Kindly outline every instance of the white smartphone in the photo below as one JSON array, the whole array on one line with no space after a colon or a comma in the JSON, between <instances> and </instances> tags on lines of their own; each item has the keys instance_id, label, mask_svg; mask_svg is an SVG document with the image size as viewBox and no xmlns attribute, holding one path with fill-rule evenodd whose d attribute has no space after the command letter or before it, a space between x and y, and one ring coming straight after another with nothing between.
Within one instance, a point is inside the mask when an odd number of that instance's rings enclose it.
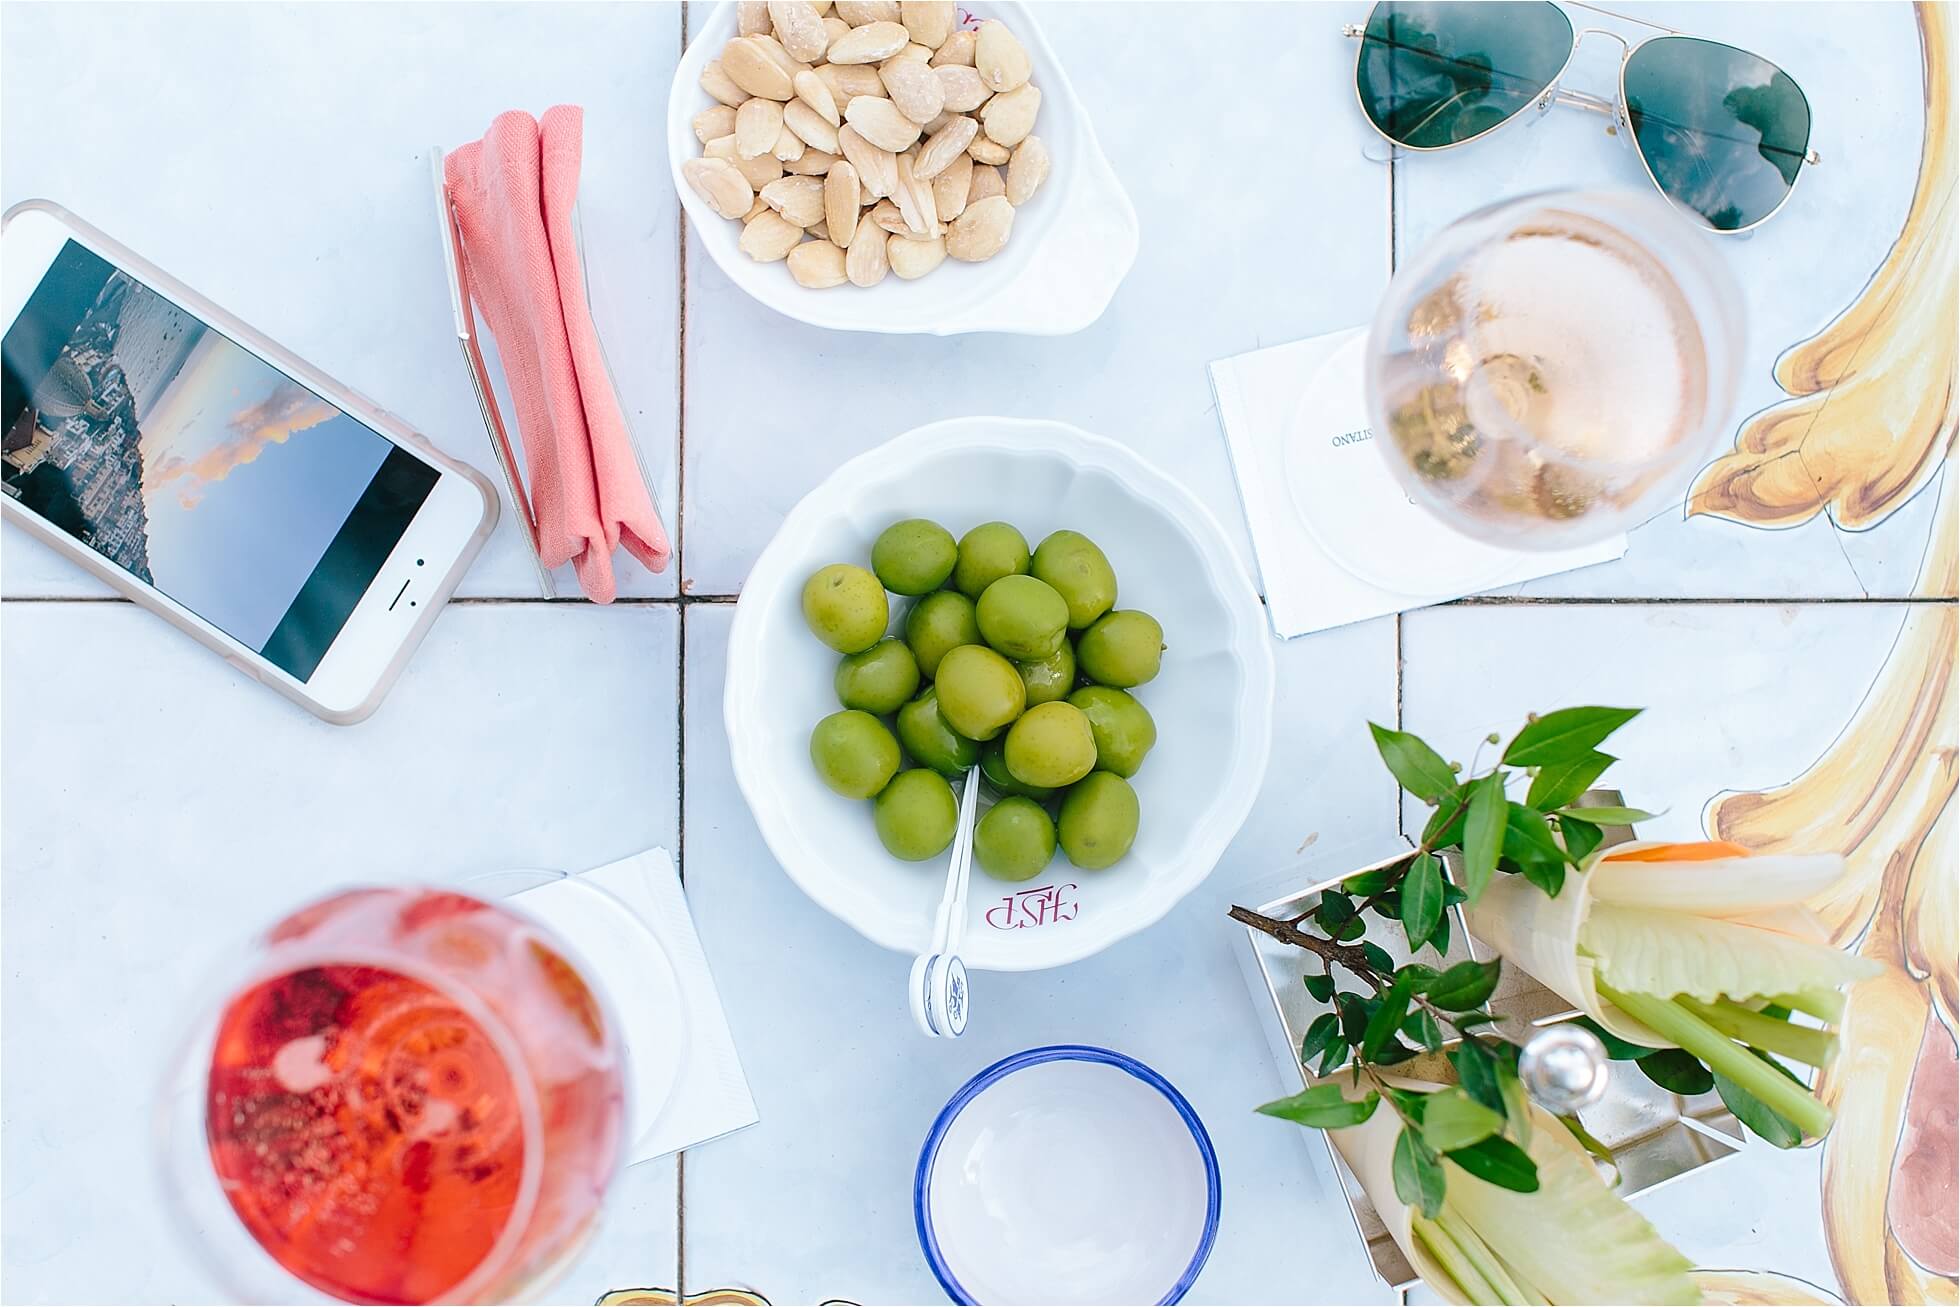
<instances>
[{"instance_id":1,"label":"white smartphone","mask_svg":"<svg viewBox=\"0 0 1960 1307\"><path fill-rule=\"evenodd\" d=\"M438 453L413 431L56 205L29 200L0 219L0 323L4 323L0 505L7 517L137 602L165 617L256 679L333 723L352 723L372 713L495 525L499 498L481 474Z\"/></svg>"}]
</instances>

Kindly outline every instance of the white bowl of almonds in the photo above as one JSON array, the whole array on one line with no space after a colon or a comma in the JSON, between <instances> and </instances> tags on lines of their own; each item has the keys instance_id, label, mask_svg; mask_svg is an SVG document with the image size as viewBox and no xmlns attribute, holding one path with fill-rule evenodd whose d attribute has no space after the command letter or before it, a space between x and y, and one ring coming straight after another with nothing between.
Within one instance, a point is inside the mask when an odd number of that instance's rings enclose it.
<instances>
[{"instance_id":1,"label":"white bowl of almonds","mask_svg":"<svg viewBox=\"0 0 1960 1307\"><path fill-rule=\"evenodd\" d=\"M993 3L977 14L946 0L744 0L717 5L683 57L669 97L669 155L678 193L704 247L720 268L751 296L791 318L832 329L949 335L982 330L1047 335L1078 331L1098 318L1137 255L1137 218L1062 70L1024 4Z\"/></svg>"}]
</instances>

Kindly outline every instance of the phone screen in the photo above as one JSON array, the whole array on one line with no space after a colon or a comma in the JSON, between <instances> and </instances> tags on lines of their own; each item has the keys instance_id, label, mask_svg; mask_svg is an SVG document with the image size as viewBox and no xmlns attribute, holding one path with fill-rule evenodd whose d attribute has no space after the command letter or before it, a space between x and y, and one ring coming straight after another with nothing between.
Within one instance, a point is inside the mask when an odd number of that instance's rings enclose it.
<instances>
[{"instance_id":1,"label":"phone screen","mask_svg":"<svg viewBox=\"0 0 1960 1307\"><path fill-rule=\"evenodd\" d=\"M433 468L72 239L63 247L4 339L0 488L37 514L298 679L309 679L438 479Z\"/></svg>"}]
</instances>

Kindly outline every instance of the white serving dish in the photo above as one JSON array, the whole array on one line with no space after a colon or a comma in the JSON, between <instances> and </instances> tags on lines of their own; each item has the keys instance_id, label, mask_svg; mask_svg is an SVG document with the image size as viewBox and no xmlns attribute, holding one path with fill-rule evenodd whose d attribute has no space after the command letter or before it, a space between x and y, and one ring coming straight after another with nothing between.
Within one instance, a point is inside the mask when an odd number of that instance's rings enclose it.
<instances>
[{"instance_id":1,"label":"white serving dish","mask_svg":"<svg viewBox=\"0 0 1960 1307\"><path fill-rule=\"evenodd\" d=\"M917 516L936 520L957 535L986 520L1011 520L1034 544L1056 528L1080 529L1103 547L1118 577L1118 607L1148 610L1163 624L1167 646L1159 676L1135 691L1157 722L1159 741L1133 782L1143 811L1137 841L1125 859L1104 871L1080 871L1061 854L1033 881L1012 885L974 874L963 958L970 969L1031 970L1077 961L1155 922L1209 873L1247 815L1260 787L1270 748L1274 670L1261 604L1214 517L1186 489L1121 445L1058 422L975 416L918 428L845 464L793 508L747 578L732 627L724 712L736 778L770 850L800 888L832 913L887 949L916 952L926 944L946 873L944 859L908 864L888 855L874 832L869 804L837 797L814 775L807 742L815 722L839 708L832 683L837 658L808 631L801 613L801 588L814 569L837 560L867 565L875 536L894 520ZM894 630L902 623L906 604L893 602Z\"/></svg>"},{"instance_id":2,"label":"white serving dish","mask_svg":"<svg viewBox=\"0 0 1960 1307\"><path fill-rule=\"evenodd\" d=\"M871 289L845 285L816 291L798 285L781 263L756 263L738 249L742 224L715 214L681 175L682 164L702 153L690 120L714 102L698 84L702 68L737 34L734 0L725 0L710 12L680 61L669 95L668 156L676 190L704 249L725 274L753 298L793 319L829 329L904 334L950 335L987 331L1037 335L1069 335L1098 319L1137 256L1138 218L1065 74L1027 5L1004 0L961 12L971 26L991 17L1006 22L1030 53L1042 101L1035 133L1048 145L1052 171L1037 194L1019 209L1008 245L996 257L979 264L946 263L916 282L890 276Z\"/></svg>"},{"instance_id":3,"label":"white serving dish","mask_svg":"<svg viewBox=\"0 0 1960 1307\"><path fill-rule=\"evenodd\" d=\"M1156 1072L1131 1058L1100 1047L1062 1045L1033 1049L995 1063L966 1083L936 1118L921 1151L914 1182L915 1224L928 1265L953 1302L961 1304L1178 1303L1190 1289L1215 1243L1222 1185L1209 1135L1186 1099Z\"/></svg>"}]
</instances>

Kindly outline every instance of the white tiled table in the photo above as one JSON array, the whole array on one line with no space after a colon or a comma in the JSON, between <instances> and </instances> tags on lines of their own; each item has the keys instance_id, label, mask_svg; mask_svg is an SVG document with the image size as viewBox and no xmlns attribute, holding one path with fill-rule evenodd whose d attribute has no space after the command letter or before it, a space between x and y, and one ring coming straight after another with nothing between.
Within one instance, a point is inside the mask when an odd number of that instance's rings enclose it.
<instances>
[{"instance_id":1,"label":"white tiled table","mask_svg":"<svg viewBox=\"0 0 1960 1307\"><path fill-rule=\"evenodd\" d=\"M1587 115L1558 115L1471 152L1389 167L1369 160L1340 28L1365 6L1044 4L1040 14L1142 216L1142 256L1101 322L1070 338L887 338L820 333L760 309L681 239L660 121L686 26L678 5L84 6L0 6L0 199L57 198L480 466L493 467L448 326L424 151L470 140L500 109L587 106L583 218L598 315L679 559L665 576L632 575L613 608L538 603L513 513L379 716L345 731L307 719L11 531L4 533L4 763L4 1160L0 1296L11 1301L175 1301L213 1292L170 1230L149 1178L145 1103L166 1041L207 957L286 907L344 882L523 865L590 866L656 843L676 848L763 1119L753 1130L627 1174L602 1238L557 1292L571 1302L625 1286L749 1286L777 1300L936 1301L913 1234L908 1185L920 1137L946 1095L995 1056L1045 1041L1105 1042L1151 1062L1189 1095L1218 1144L1226 1188L1220 1238L1194 1302L1381 1301L1317 1142L1249 1111L1282 1085L1237 967L1226 905L1393 847L1400 814L1364 722L1402 720L1441 739L1467 739L1536 708L1592 699L1654 705L1622 781L1688 834L1711 787L1785 778L1818 753L1851 712L1898 627L1933 519L1932 492L1857 538L1822 520L1783 534L1668 516L1637 532L1623 562L1533 584L1524 595L1382 620L1278 646L1277 748L1259 805L1213 878L1154 929L1095 959L1055 972L987 978L984 1020L963 1043L926 1043L908 1029L897 999L906 959L878 950L804 900L771 862L732 782L719 708L732 603L754 558L791 505L842 459L927 420L984 412L1057 417L1123 440L1194 488L1249 555L1203 369L1206 360L1363 321L1388 279L1394 254L1494 196L1570 182L1645 183ZM1738 417L1773 398L1768 362L1851 298L1899 226L1916 163L1920 64L1908 10L1668 4L1652 9L1777 58L1810 92L1828 165L1777 221L1734 249L1757 328ZM1816 1223L1816 1158L1752 1148L1743 1160L1660 1194L1646 1209L1702 1265L1769 1266L1829 1284ZM809 425L810 394L849 418Z\"/></svg>"}]
</instances>

